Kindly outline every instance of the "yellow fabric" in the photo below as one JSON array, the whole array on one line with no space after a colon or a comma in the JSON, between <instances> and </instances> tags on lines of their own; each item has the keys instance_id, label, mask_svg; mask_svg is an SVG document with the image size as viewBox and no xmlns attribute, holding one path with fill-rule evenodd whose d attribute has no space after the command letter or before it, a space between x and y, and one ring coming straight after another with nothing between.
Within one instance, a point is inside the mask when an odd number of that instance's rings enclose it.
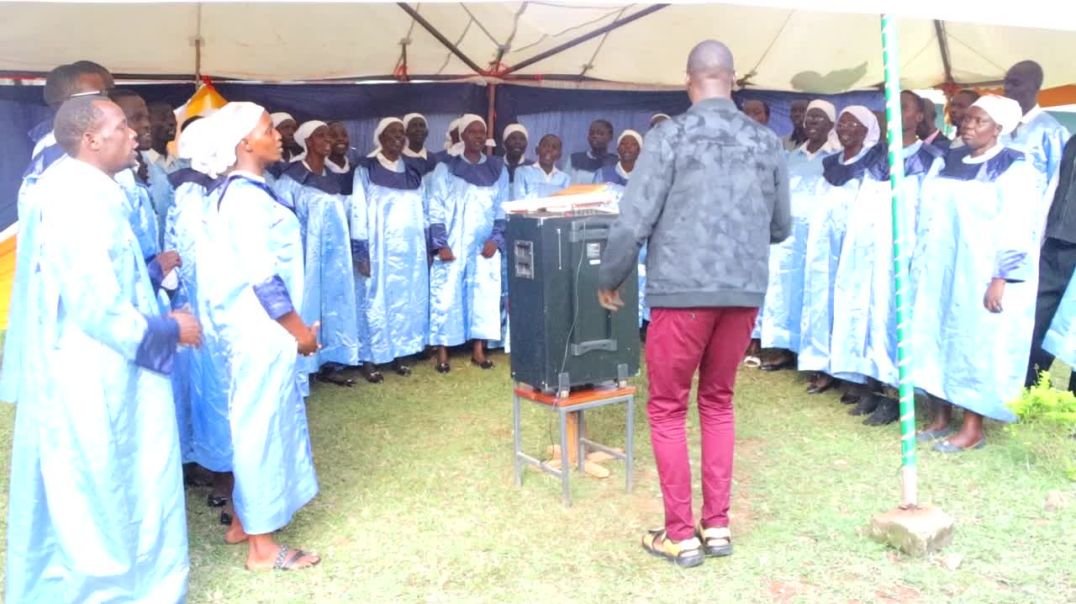
<instances>
[{"instance_id":1,"label":"yellow fabric","mask_svg":"<svg viewBox=\"0 0 1076 604\"><path fill-rule=\"evenodd\" d=\"M15 269L15 258L16 236L12 236L0 242L0 330L6 330L8 323L8 312Z\"/></svg>"}]
</instances>

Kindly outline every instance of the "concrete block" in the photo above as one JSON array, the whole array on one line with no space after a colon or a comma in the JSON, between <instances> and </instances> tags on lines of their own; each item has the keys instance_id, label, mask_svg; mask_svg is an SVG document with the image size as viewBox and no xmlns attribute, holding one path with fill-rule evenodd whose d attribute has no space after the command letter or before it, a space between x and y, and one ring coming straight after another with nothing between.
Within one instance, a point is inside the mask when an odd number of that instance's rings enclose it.
<instances>
[{"instance_id":1,"label":"concrete block","mask_svg":"<svg viewBox=\"0 0 1076 604\"><path fill-rule=\"evenodd\" d=\"M954 519L940 509L929 505L907 510L898 508L872 518L870 526L871 537L913 556L924 556L942 549L951 542L954 525Z\"/></svg>"}]
</instances>

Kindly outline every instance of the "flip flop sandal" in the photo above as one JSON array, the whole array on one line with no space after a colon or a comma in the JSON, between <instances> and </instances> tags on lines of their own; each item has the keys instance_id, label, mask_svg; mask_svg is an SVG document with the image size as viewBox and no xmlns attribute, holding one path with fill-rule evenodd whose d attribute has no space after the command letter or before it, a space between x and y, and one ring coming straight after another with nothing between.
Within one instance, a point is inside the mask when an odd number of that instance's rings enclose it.
<instances>
[{"instance_id":1,"label":"flip flop sandal","mask_svg":"<svg viewBox=\"0 0 1076 604\"><path fill-rule=\"evenodd\" d=\"M410 366L402 364L398 364L392 369L397 375L405 377L412 375L412 370Z\"/></svg>"},{"instance_id":2,"label":"flip flop sandal","mask_svg":"<svg viewBox=\"0 0 1076 604\"><path fill-rule=\"evenodd\" d=\"M484 370L488 370L494 368L494 362L489 359L480 362L473 358L471 358L471 364L477 366Z\"/></svg>"},{"instance_id":3,"label":"flip flop sandal","mask_svg":"<svg viewBox=\"0 0 1076 604\"><path fill-rule=\"evenodd\" d=\"M743 361L743 365L750 368L761 368L762 362L760 358L756 356L746 356Z\"/></svg>"},{"instance_id":4,"label":"flip flop sandal","mask_svg":"<svg viewBox=\"0 0 1076 604\"><path fill-rule=\"evenodd\" d=\"M449 373L451 371L451 367L449 363L445 362L446 363L438 363L436 366L436 370L438 373L445 374Z\"/></svg>"},{"instance_id":5,"label":"flip flop sandal","mask_svg":"<svg viewBox=\"0 0 1076 604\"><path fill-rule=\"evenodd\" d=\"M932 442L936 440L944 439L955 432L954 428L948 427L944 429L923 431L916 434L916 438L918 442Z\"/></svg>"},{"instance_id":6,"label":"flip flop sandal","mask_svg":"<svg viewBox=\"0 0 1076 604\"><path fill-rule=\"evenodd\" d=\"M699 542L695 537L678 543L668 539L665 529L648 530L648 533L642 537L642 546L648 553L665 559L682 568L689 568L701 565L704 561L704 556Z\"/></svg>"},{"instance_id":7,"label":"flip flop sandal","mask_svg":"<svg viewBox=\"0 0 1076 604\"><path fill-rule=\"evenodd\" d=\"M232 515L225 511L221 511L219 518L220 525L230 526L233 520Z\"/></svg>"},{"instance_id":8,"label":"flip flop sandal","mask_svg":"<svg viewBox=\"0 0 1076 604\"><path fill-rule=\"evenodd\" d=\"M716 527L705 529L700 523L696 528L696 535L703 545L703 549L708 556L719 557L732 555L731 532L727 527Z\"/></svg>"},{"instance_id":9,"label":"flip flop sandal","mask_svg":"<svg viewBox=\"0 0 1076 604\"><path fill-rule=\"evenodd\" d=\"M284 571L299 570L315 566L320 563L320 558L309 564L302 566L296 566L298 561L309 554L303 550L299 549L292 549L285 545L281 545L279 552L274 562L273 570L280 570Z\"/></svg>"},{"instance_id":10,"label":"flip flop sandal","mask_svg":"<svg viewBox=\"0 0 1076 604\"><path fill-rule=\"evenodd\" d=\"M933 448L934 451L945 454L953 454L975 449L982 449L985 445L985 437L973 445L963 448L953 445L947 440L935 444Z\"/></svg>"}]
</instances>

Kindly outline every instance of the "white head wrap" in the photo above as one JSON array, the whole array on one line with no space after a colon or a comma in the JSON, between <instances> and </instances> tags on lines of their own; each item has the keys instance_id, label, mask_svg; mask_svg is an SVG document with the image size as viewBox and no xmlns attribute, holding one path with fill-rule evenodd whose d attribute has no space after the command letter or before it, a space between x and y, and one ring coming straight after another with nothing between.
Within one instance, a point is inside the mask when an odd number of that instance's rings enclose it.
<instances>
[{"instance_id":1,"label":"white head wrap","mask_svg":"<svg viewBox=\"0 0 1076 604\"><path fill-rule=\"evenodd\" d=\"M671 119L671 116L665 113L655 113L650 117L649 122L650 125L653 126L658 118Z\"/></svg>"},{"instance_id":2,"label":"white head wrap","mask_svg":"<svg viewBox=\"0 0 1076 604\"><path fill-rule=\"evenodd\" d=\"M278 112L270 114L270 115L274 128L279 126L282 123L289 120L294 121L296 120L289 113L283 112Z\"/></svg>"},{"instance_id":3,"label":"white head wrap","mask_svg":"<svg viewBox=\"0 0 1076 604\"><path fill-rule=\"evenodd\" d=\"M970 106L978 107L984 111L1002 128L1001 135L1009 134L1018 126L1023 116L1023 111L1018 102L1008 98L996 95L983 95Z\"/></svg>"},{"instance_id":4,"label":"white head wrap","mask_svg":"<svg viewBox=\"0 0 1076 604\"><path fill-rule=\"evenodd\" d=\"M228 171L237 161L235 150L240 141L254 130L265 111L260 105L248 102L230 102L210 117L189 126L188 130L205 121L204 129L209 129L211 142L204 148L208 153L200 163L206 168L205 173L214 178Z\"/></svg>"},{"instance_id":5,"label":"white head wrap","mask_svg":"<svg viewBox=\"0 0 1076 604\"><path fill-rule=\"evenodd\" d=\"M178 148L179 158L191 160L191 168L199 172L208 174L211 168L211 160L214 149L213 124L207 119L201 119L192 123L179 135Z\"/></svg>"},{"instance_id":6,"label":"white head wrap","mask_svg":"<svg viewBox=\"0 0 1076 604\"><path fill-rule=\"evenodd\" d=\"M512 134L517 132L522 134L524 138L529 139L529 134L526 128L522 124L514 123L506 127L503 133L502 140L506 140Z\"/></svg>"},{"instance_id":7,"label":"white head wrap","mask_svg":"<svg viewBox=\"0 0 1076 604\"><path fill-rule=\"evenodd\" d=\"M461 129L459 127L460 121L459 117L451 122L448 129L445 134L444 149L451 152L454 144L451 138L451 132L456 131L458 135Z\"/></svg>"},{"instance_id":8,"label":"white head wrap","mask_svg":"<svg viewBox=\"0 0 1076 604\"><path fill-rule=\"evenodd\" d=\"M419 113L410 113L405 115L402 121L404 122L405 128L415 119L419 119L428 126L428 122L427 118L423 115Z\"/></svg>"},{"instance_id":9,"label":"white head wrap","mask_svg":"<svg viewBox=\"0 0 1076 604\"><path fill-rule=\"evenodd\" d=\"M864 106L854 105L845 108L840 113L838 119L846 113L852 115L868 130L862 148L867 149L877 144L881 135L879 123L874 113Z\"/></svg>"},{"instance_id":10,"label":"white head wrap","mask_svg":"<svg viewBox=\"0 0 1076 604\"><path fill-rule=\"evenodd\" d=\"M820 99L816 99L811 101L808 105L804 115L806 121L806 114L813 109L817 109L823 112L832 124L831 128L828 134L826 146L836 150L840 150L840 144L836 132L836 127L837 116L835 106L830 102Z\"/></svg>"},{"instance_id":11,"label":"white head wrap","mask_svg":"<svg viewBox=\"0 0 1076 604\"><path fill-rule=\"evenodd\" d=\"M373 140L375 147L368 155L367 157L375 157L381 152L382 148L380 142L380 137L389 126L393 124L399 124L405 128L406 128L406 122L394 117L388 117L380 120L374 132Z\"/></svg>"},{"instance_id":12,"label":"white head wrap","mask_svg":"<svg viewBox=\"0 0 1076 604\"><path fill-rule=\"evenodd\" d=\"M461 139L460 143L449 148L450 155L457 155L462 154L465 146L462 140L463 132L472 124L477 122L485 126L486 124L485 119L475 114L464 114L458 121L458 131ZM488 147L495 147L495 142L492 138L487 138L485 144Z\"/></svg>"},{"instance_id":13,"label":"white head wrap","mask_svg":"<svg viewBox=\"0 0 1076 604\"><path fill-rule=\"evenodd\" d=\"M617 140L617 144L623 141L624 138L631 137L635 139L641 148L643 144L643 138L641 134L634 130L628 129L623 131L620 135Z\"/></svg>"},{"instance_id":14,"label":"white head wrap","mask_svg":"<svg viewBox=\"0 0 1076 604\"><path fill-rule=\"evenodd\" d=\"M294 137L295 143L302 148L302 152L296 156L292 157L291 162L296 162L303 161L307 154L307 149L306 140L319 128L327 125L325 122L317 120L310 120L299 126L295 133Z\"/></svg>"}]
</instances>

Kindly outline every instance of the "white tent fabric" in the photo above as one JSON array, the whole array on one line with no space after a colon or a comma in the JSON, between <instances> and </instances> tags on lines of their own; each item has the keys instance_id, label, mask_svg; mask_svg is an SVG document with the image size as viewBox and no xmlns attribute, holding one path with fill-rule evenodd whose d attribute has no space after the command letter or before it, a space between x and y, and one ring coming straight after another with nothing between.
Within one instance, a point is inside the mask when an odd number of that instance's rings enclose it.
<instances>
[{"instance_id":1,"label":"white tent fabric","mask_svg":"<svg viewBox=\"0 0 1076 604\"><path fill-rule=\"evenodd\" d=\"M519 70L513 75L534 77L581 76L617 86L683 86L682 64L691 45L704 38L717 38L729 44L737 58L739 74L752 88L827 93L877 86L883 79L878 13L890 8L899 18L903 86L913 88L936 86L947 80L935 19L941 19L954 82L972 84L999 81L1008 66L1022 59L1034 59L1044 66L1047 87L1076 82L1076 66L1061 49L1076 49L1076 3L1028 0L1016 4L961 0L824 0L811 2L809 12L794 0L736 0L722 3L675 3ZM392 77L405 49L410 77L474 77L477 73L395 3L127 3L0 2L0 70L15 74L47 71L57 64L89 58L123 74L227 77L263 81L311 80ZM652 6L648 3L591 2L499 2L410 4L431 25L496 82L497 68L516 64Z\"/></svg>"}]
</instances>

